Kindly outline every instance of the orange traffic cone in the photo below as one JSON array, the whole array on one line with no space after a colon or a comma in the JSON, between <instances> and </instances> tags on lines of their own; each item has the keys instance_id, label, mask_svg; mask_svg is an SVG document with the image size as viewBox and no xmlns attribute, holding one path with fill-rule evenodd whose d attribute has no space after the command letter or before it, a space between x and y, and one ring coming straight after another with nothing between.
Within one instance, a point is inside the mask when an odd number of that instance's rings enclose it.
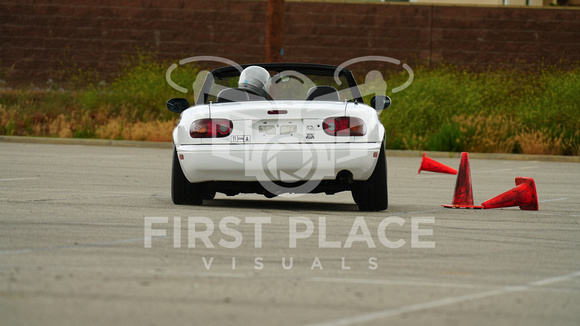
<instances>
[{"instance_id":1,"label":"orange traffic cone","mask_svg":"<svg viewBox=\"0 0 580 326\"><path fill-rule=\"evenodd\" d=\"M450 208L483 208L480 206L474 206L472 187L470 170L469 165L469 154L466 152L462 152L459 170L457 177L453 201L452 205L442 205L443 207Z\"/></svg>"},{"instance_id":2,"label":"orange traffic cone","mask_svg":"<svg viewBox=\"0 0 580 326\"><path fill-rule=\"evenodd\" d=\"M515 180L516 187L482 203L482 207L485 209L519 206L521 210L538 210L539 208L536 188L534 180L532 178L522 177L516 177Z\"/></svg>"},{"instance_id":3,"label":"orange traffic cone","mask_svg":"<svg viewBox=\"0 0 580 326\"><path fill-rule=\"evenodd\" d=\"M431 158L427 157L425 152L424 152L420 168L419 168L418 172L419 174L422 170L427 171L443 173L452 174L457 174L457 170L454 169L448 166L431 159Z\"/></svg>"}]
</instances>

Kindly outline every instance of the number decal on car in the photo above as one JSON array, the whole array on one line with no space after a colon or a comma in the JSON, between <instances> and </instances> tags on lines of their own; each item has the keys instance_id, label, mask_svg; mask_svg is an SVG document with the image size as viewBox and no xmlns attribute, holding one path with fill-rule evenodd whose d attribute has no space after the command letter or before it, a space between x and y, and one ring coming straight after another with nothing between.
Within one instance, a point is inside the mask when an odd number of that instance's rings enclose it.
<instances>
[{"instance_id":1,"label":"number decal on car","mask_svg":"<svg viewBox=\"0 0 580 326\"><path fill-rule=\"evenodd\" d=\"M249 135L234 135L233 137L232 135L231 141L235 143L240 143L251 142L251 136Z\"/></svg>"}]
</instances>

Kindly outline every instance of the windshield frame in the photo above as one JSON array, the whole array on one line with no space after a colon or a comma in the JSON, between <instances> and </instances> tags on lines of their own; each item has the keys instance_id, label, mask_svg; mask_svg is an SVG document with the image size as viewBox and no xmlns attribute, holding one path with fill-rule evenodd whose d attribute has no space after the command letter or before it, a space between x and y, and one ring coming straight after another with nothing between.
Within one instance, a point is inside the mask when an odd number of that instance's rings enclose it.
<instances>
[{"instance_id":1,"label":"windshield frame","mask_svg":"<svg viewBox=\"0 0 580 326\"><path fill-rule=\"evenodd\" d=\"M196 96L197 100L196 105L209 104L210 95L216 95L211 93L216 81L239 76L244 68L251 66L260 66L271 72L282 73L288 71L294 71L307 76L334 77L338 70L338 77L347 84L339 90L341 91L348 89L351 95L347 100L363 103L362 95L354 77L351 71L344 67L330 65L303 63L260 63L256 64L249 64L237 66L226 66L215 69L208 73L200 91L200 96Z\"/></svg>"}]
</instances>

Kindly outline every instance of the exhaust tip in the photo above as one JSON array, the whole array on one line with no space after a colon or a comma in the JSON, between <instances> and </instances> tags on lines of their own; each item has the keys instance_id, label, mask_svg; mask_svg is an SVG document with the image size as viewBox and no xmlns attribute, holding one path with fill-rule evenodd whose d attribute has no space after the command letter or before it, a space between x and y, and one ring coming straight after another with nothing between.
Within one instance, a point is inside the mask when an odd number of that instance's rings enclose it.
<instances>
[{"instance_id":1,"label":"exhaust tip","mask_svg":"<svg viewBox=\"0 0 580 326\"><path fill-rule=\"evenodd\" d=\"M348 185L352 185L353 183L353 174L349 171L345 170L341 170L337 175L336 180L340 182L342 184Z\"/></svg>"}]
</instances>

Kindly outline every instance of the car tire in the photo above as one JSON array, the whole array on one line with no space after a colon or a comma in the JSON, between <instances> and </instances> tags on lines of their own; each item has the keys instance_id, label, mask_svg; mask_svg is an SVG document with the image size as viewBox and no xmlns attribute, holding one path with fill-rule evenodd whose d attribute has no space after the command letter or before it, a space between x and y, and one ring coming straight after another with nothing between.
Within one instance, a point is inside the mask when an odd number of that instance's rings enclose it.
<instances>
[{"instance_id":1,"label":"car tire","mask_svg":"<svg viewBox=\"0 0 580 326\"><path fill-rule=\"evenodd\" d=\"M205 200L212 200L214 199L216 195L216 191L212 191L212 190L205 189L204 191L203 198Z\"/></svg>"},{"instance_id":2,"label":"car tire","mask_svg":"<svg viewBox=\"0 0 580 326\"><path fill-rule=\"evenodd\" d=\"M204 197L203 187L203 183L190 183L185 176L180 165L176 150L174 150L172 165L171 193L171 197L174 204L179 205L201 205Z\"/></svg>"},{"instance_id":3,"label":"car tire","mask_svg":"<svg viewBox=\"0 0 580 326\"><path fill-rule=\"evenodd\" d=\"M353 185L352 192L353 198L359 207L359 211L376 211L388 209L387 173L387 169L385 149L383 144L380 151L375 168L370 178L365 181L355 181Z\"/></svg>"}]
</instances>

